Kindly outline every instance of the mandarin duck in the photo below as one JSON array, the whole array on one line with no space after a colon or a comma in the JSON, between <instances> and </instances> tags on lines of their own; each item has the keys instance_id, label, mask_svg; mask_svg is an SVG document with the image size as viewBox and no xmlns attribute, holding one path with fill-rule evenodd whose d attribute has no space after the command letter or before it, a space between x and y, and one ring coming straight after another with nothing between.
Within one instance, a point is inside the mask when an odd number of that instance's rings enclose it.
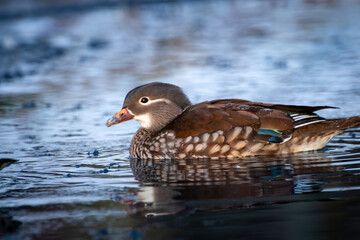
<instances>
[{"instance_id":1,"label":"mandarin duck","mask_svg":"<svg viewBox=\"0 0 360 240\"><path fill-rule=\"evenodd\" d=\"M207 101L192 105L180 87L165 83L153 82L135 88L126 95L122 109L106 122L108 127L132 119L137 120L141 126L132 138L130 149L130 156L139 159L174 159L207 158L215 159L222 158L240 158L251 155L276 155L321 149L328 143L331 138L346 129L360 125L360 116L332 119L325 119L314 113L315 111L328 108L335 108L328 106L305 106L273 104L236 99L226 99Z\"/></svg>"}]
</instances>

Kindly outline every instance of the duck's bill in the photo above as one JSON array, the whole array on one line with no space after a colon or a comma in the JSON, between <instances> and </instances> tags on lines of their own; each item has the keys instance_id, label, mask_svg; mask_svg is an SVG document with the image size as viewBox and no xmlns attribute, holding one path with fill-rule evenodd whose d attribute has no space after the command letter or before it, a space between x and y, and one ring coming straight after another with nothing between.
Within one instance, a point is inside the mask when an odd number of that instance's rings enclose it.
<instances>
[{"instance_id":1,"label":"duck's bill","mask_svg":"<svg viewBox=\"0 0 360 240\"><path fill-rule=\"evenodd\" d=\"M112 118L107 121L106 126L109 127L116 124L130 120L134 118L134 116L126 109L128 108L123 108L120 112L116 113Z\"/></svg>"}]
</instances>

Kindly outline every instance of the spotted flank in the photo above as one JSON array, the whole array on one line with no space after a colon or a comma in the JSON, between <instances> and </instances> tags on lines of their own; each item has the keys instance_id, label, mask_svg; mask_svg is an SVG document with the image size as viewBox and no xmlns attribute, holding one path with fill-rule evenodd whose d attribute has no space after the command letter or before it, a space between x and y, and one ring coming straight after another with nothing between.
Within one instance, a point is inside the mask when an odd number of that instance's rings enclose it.
<instances>
[{"instance_id":1,"label":"spotted flank","mask_svg":"<svg viewBox=\"0 0 360 240\"><path fill-rule=\"evenodd\" d=\"M194 158L194 159L201 158L210 158L214 159L223 158L236 158L254 154L258 149L262 148L265 143L263 142L258 142L254 141L249 143L248 139L253 138L256 134L253 128L246 126L231 128L227 131L218 130L211 133L204 133L197 136L189 136L185 138L175 138L173 131L166 131L161 134L154 137L152 141L147 144L148 149L143 151L143 157L158 159L173 158L177 159Z\"/></svg>"},{"instance_id":2,"label":"spotted flank","mask_svg":"<svg viewBox=\"0 0 360 240\"><path fill-rule=\"evenodd\" d=\"M291 113L290 116L294 121L295 125L295 128L297 128L312 124L325 121L327 120L313 113L312 114L300 113Z\"/></svg>"}]
</instances>

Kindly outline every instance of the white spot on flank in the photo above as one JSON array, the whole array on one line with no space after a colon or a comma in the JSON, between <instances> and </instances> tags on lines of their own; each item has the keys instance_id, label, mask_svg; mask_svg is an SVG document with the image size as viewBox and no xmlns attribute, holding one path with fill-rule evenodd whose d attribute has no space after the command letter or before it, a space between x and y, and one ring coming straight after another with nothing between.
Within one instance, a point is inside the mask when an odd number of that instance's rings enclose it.
<instances>
[{"instance_id":1,"label":"white spot on flank","mask_svg":"<svg viewBox=\"0 0 360 240\"><path fill-rule=\"evenodd\" d=\"M177 156L182 159L186 157L186 154L182 153Z\"/></svg>"},{"instance_id":2,"label":"white spot on flank","mask_svg":"<svg viewBox=\"0 0 360 240\"><path fill-rule=\"evenodd\" d=\"M231 142L232 141L238 136L242 129L241 127L235 127L232 131L227 140L227 142Z\"/></svg>"},{"instance_id":3,"label":"white spot on flank","mask_svg":"<svg viewBox=\"0 0 360 240\"><path fill-rule=\"evenodd\" d=\"M204 133L206 134L203 134L202 138L203 142L207 142L210 136L210 134L208 133Z\"/></svg>"},{"instance_id":4,"label":"white spot on flank","mask_svg":"<svg viewBox=\"0 0 360 240\"><path fill-rule=\"evenodd\" d=\"M221 147L217 144L213 146L210 151L209 154L213 154L220 151Z\"/></svg>"},{"instance_id":5,"label":"white spot on flank","mask_svg":"<svg viewBox=\"0 0 360 240\"><path fill-rule=\"evenodd\" d=\"M199 142L200 138L196 136L196 138L195 136L193 142L195 143Z\"/></svg>"},{"instance_id":6,"label":"white spot on flank","mask_svg":"<svg viewBox=\"0 0 360 240\"><path fill-rule=\"evenodd\" d=\"M219 135L223 135L224 132L222 130L218 130L217 132Z\"/></svg>"},{"instance_id":7,"label":"white spot on flank","mask_svg":"<svg viewBox=\"0 0 360 240\"><path fill-rule=\"evenodd\" d=\"M185 139L185 143L187 143L191 141L192 137L190 136L189 136Z\"/></svg>"},{"instance_id":8,"label":"white spot on flank","mask_svg":"<svg viewBox=\"0 0 360 240\"><path fill-rule=\"evenodd\" d=\"M175 144L173 141L168 142L167 144L169 148L173 148Z\"/></svg>"},{"instance_id":9,"label":"white spot on flank","mask_svg":"<svg viewBox=\"0 0 360 240\"><path fill-rule=\"evenodd\" d=\"M203 144L197 144L195 148L195 151L198 152L203 150Z\"/></svg>"},{"instance_id":10,"label":"white spot on flank","mask_svg":"<svg viewBox=\"0 0 360 240\"><path fill-rule=\"evenodd\" d=\"M230 146L228 145L226 145L221 148L221 153L224 153L230 150Z\"/></svg>"},{"instance_id":11,"label":"white spot on flank","mask_svg":"<svg viewBox=\"0 0 360 240\"><path fill-rule=\"evenodd\" d=\"M238 150L239 149L243 148L246 144L246 142L244 141L238 141L240 142L236 143L237 144L233 147Z\"/></svg>"},{"instance_id":12,"label":"white spot on flank","mask_svg":"<svg viewBox=\"0 0 360 240\"><path fill-rule=\"evenodd\" d=\"M212 140L213 142L216 141L219 136L220 135L216 132L212 133Z\"/></svg>"},{"instance_id":13,"label":"white spot on flank","mask_svg":"<svg viewBox=\"0 0 360 240\"><path fill-rule=\"evenodd\" d=\"M252 131L254 129L251 127L247 126L246 128L245 126L245 131L244 138L247 138Z\"/></svg>"},{"instance_id":14,"label":"white spot on flank","mask_svg":"<svg viewBox=\"0 0 360 240\"><path fill-rule=\"evenodd\" d=\"M172 132L168 132L167 135L169 138L174 138L175 136L176 135Z\"/></svg>"},{"instance_id":15,"label":"white spot on flank","mask_svg":"<svg viewBox=\"0 0 360 240\"><path fill-rule=\"evenodd\" d=\"M185 149L185 153L186 151L187 153L193 150L194 146L193 148L193 144L189 144Z\"/></svg>"},{"instance_id":16,"label":"white spot on flank","mask_svg":"<svg viewBox=\"0 0 360 240\"><path fill-rule=\"evenodd\" d=\"M163 138L162 138L158 141L161 143L165 143L165 139Z\"/></svg>"}]
</instances>

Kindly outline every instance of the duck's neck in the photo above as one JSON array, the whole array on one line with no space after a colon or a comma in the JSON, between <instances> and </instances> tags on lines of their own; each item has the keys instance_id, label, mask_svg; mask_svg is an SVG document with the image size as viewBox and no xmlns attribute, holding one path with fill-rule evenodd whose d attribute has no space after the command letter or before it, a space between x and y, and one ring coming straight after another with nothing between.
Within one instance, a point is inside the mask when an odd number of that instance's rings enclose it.
<instances>
[{"instance_id":1,"label":"duck's neck","mask_svg":"<svg viewBox=\"0 0 360 240\"><path fill-rule=\"evenodd\" d=\"M130 156L132 157L145 159L148 158L148 153L147 155L146 149L145 142L149 141L151 134L149 131L144 128L140 128L135 134L132 139L130 146Z\"/></svg>"}]
</instances>

